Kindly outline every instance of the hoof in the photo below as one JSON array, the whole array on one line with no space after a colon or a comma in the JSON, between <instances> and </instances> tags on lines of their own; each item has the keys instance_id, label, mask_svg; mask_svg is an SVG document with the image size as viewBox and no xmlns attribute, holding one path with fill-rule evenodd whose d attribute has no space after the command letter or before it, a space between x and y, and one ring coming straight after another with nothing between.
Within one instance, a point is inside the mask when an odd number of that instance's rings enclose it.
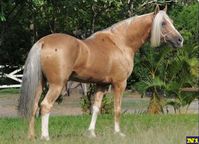
<instances>
[{"instance_id":1,"label":"hoof","mask_svg":"<svg viewBox=\"0 0 199 144\"><path fill-rule=\"evenodd\" d=\"M114 132L115 135L119 135L119 136L123 137L127 136L123 133L121 132Z\"/></svg>"},{"instance_id":2,"label":"hoof","mask_svg":"<svg viewBox=\"0 0 199 144\"><path fill-rule=\"evenodd\" d=\"M94 130L89 130L86 132L86 136L90 138L96 138L96 135Z\"/></svg>"},{"instance_id":3,"label":"hoof","mask_svg":"<svg viewBox=\"0 0 199 144\"><path fill-rule=\"evenodd\" d=\"M41 140L48 141L50 140L49 136L41 136Z\"/></svg>"}]
</instances>

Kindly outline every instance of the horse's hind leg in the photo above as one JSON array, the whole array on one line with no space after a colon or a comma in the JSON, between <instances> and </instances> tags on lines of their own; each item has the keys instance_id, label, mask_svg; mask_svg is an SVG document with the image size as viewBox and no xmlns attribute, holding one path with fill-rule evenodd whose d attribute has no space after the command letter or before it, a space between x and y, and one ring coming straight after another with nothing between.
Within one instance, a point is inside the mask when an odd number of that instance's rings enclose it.
<instances>
[{"instance_id":1,"label":"horse's hind leg","mask_svg":"<svg viewBox=\"0 0 199 144\"><path fill-rule=\"evenodd\" d=\"M49 118L49 114L54 103L58 97L61 93L62 90L64 86L64 84L55 84L49 83L49 89L46 96L45 97L41 104L41 108L42 122L42 130L41 139L48 140L49 140L48 124Z\"/></svg>"},{"instance_id":2,"label":"horse's hind leg","mask_svg":"<svg viewBox=\"0 0 199 144\"><path fill-rule=\"evenodd\" d=\"M33 111L29 120L29 130L28 137L29 139L33 139L35 138L35 134L34 130L35 126L35 117L38 107L39 100L41 95L44 83L43 79L39 84L36 90L36 95L35 95Z\"/></svg>"}]
</instances>

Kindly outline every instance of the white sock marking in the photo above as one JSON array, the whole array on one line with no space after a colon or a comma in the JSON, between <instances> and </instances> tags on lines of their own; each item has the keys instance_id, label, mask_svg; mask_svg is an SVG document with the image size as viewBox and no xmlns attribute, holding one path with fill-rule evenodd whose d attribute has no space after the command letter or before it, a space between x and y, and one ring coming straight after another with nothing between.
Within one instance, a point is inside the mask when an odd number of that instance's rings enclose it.
<instances>
[{"instance_id":1,"label":"white sock marking","mask_svg":"<svg viewBox=\"0 0 199 144\"><path fill-rule=\"evenodd\" d=\"M47 138L48 140L49 136L48 127L49 117L49 113L48 113L42 116L42 133L41 137Z\"/></svg>"},{"instance_id":2,"label":"white sock marking","mask_svg":"<svg viewBox=\"0 0 199 144\"><path fill-rule=\"evenodd\" d=\"M120 132L120 127L118 122L115 122L115 132Z\"/></svg>"},{"instance_id":3,"label":"white sock marking","mask_svg":"<svg viewBox=\"0 0 199 144\"><path fill-rule=\"evenodd\" d=\"M91 122L89 128L89 130L94 130L95 128L97 117L99 110L100 109L96 106L93 106L93 112Z\"/></svg>"}]
</instances>

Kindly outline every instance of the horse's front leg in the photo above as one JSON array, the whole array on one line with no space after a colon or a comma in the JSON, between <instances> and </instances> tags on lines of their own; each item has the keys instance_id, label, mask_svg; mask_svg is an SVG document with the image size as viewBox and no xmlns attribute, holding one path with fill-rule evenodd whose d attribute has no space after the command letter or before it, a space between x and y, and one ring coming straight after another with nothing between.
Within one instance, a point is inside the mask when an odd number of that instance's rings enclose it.
<instances>
[{"instance_id":1,"label":"horse's front leg","mask_svg":"<svg viewBox=\"0 0 199 144\"><path fill-rule=\"evenodd\" d=\"M122 82L120 82L113 84L114 96L114 113L115 111L114 120L114 128L115 134L119 134L121 136L125 136L125 134L123 134L120 130L120 120L121 110L121 106L122 96L124 91L126 87L126 80Z\"/></svg>"},{"instance_id":2,"label":"horse's front leg","mask_svg":"<svg viewBox=\"0 0 199 144\"><path fill-rule=\"evenodd\" d=\"M102 103L103 96L106 90L106 88L104 87L97 86L97 91L95 96L95 100L93 106L92 117L89 128L88 129L90 138L91 137L96 137L95 131L95 127L98 114L101 106L101 101Z\"/></svg>"}]
</instances>

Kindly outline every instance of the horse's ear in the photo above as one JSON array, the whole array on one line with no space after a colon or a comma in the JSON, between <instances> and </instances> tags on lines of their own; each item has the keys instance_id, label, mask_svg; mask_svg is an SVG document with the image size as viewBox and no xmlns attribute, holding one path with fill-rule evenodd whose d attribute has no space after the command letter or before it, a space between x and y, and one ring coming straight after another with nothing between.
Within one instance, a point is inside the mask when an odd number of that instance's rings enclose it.
<instances>
[{"instance_id":1,"label":"horse's ear","mask_svg":"<svg viewBox=\"0 0 199 144\"><path fill-rule=\"evenodd\" d=\"M163 10L166 12L167 12L167 3L165 7Z\"/></svg>"},{"instance_id":2,"label":"horse's ear","mask_svg":"<svg viewBox=\"0 0 199 144\"><path fill-rule=\"evenodd\" d=\"M159 11L160 9L158 4L156 4L156 9L155 7L154 15L156 15Z\"/></svg>"}]
</instances>

